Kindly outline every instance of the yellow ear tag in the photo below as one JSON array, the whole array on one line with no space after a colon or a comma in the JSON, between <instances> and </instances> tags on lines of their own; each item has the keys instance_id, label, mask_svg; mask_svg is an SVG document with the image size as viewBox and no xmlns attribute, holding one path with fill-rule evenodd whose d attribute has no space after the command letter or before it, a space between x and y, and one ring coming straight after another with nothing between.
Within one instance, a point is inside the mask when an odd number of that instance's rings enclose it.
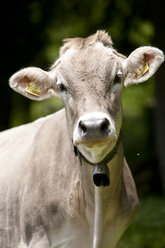
<instances>
[{"instance_id":1,"label":"yellow ear tag","mask_svg":"<svg viewBox=\"0 0 165 248\"><path fill-rule=\"evenodd\" d=\"M30 94L35 96L40 97L40 89L39 89L34 81L32 81L26 84L26 92Z\"/></svg>"},{"instance_id":2,"label":"yellow ear tag","mask_svg":"<svg viewBox=\"0 0 165 248\"><path fill-rule=\"evenodd\" d=\"M148 63L147 62L143 62L143 64L142 62L143 68L138 70L137 74L137 78L139 78L143 76L149 69Z\"/></svg>"}]
</instances>

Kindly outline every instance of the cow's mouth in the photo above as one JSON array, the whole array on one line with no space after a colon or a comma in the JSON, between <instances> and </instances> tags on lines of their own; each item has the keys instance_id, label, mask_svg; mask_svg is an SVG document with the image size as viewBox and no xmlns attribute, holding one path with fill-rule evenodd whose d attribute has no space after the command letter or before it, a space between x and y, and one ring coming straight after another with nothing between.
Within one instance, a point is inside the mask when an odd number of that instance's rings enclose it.
<instances>
[{"instance_id":1,"label":"cow's mouth","mask_svg":"<svg viewBox=\"0 0 165 248\"><path fill-rule=\"evenodd\" d=\"M88 141L87 140L81 141L82 142L78 144L77 147L82 155L84 156L89 163L94 164L92 165L98 164L104 160L104 159L109 153L113 148L116 142L116 139L112 137L112 138L107 139L109 138L104 139Z\"/></svg>"},{"instance_id":2,"label":"cow's mouth","mask_svg":"<svg viewBox=\"0 0 165 248\"><path fill-rule=\"evenodd\" d=\"M104 138L100 139L96 140L98 139L89 140L83 139L78 143L84 145L85 147L92 148L97 146L98 147L102 147L107 145L115 140L115 137L106 137L103 139Z\"/></svg>"}]
</instances>

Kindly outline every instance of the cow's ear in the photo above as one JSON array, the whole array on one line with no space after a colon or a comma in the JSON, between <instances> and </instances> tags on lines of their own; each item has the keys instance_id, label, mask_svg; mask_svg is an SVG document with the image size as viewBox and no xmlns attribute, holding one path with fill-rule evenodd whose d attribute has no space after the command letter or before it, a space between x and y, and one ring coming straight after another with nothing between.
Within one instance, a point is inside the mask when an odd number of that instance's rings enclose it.
<instances>
[{"instance_id":1,"label":"cow's ear","mask_svg":"<svg viewBox=\"0 0 165 248\"><path fill-rule=\"evenodd\" d=\"M135 84L141 83L149 79L156 71L164 60L164 55L162 51L157 48L152 47L148 46L144 46L146 47L141 47L134 50L124 62L124 66L125 78L124 84L125 86Z\"/></svg>"},{"instance_id":2,"label":"cow's ear","mask_svg":"<svg viewBox=\"0 0 165 248\"><path fill-rule=\"evenodd\" d=\"M56 78L51 76L51 72L47 72L39 68L33 67L29 67L16 72L9 80L9 84L12 89L30 99L35 100L41 100L56 96L57 96L56 89Z\"/></svg>"}]
</instances>

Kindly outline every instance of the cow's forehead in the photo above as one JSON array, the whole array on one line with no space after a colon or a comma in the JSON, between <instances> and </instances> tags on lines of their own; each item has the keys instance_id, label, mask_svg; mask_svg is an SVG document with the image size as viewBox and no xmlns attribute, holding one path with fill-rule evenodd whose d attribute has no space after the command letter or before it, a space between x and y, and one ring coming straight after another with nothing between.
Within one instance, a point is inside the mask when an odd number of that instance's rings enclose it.
<instances>
[{"instance_id":1,"label":"cow's forehead","mask_svg":"<svg viewBox=\"0 0 165 248\"><path fill-rule=\"evenodd\" d=\"M113 52L111 48L108 48L104 46L99 42L93 46L89 47L85 49L76 49L72 48L67 51L61 58L61 62L59 68L59 74L63 76L69 83L69 81L73 82L78 80L82 80L87 81L92 79L97 80L97 78L102 81L104 81L108 76L109 80L113 78L118 66L118 63L116 57Z\"/></svg>"}]
</instances>

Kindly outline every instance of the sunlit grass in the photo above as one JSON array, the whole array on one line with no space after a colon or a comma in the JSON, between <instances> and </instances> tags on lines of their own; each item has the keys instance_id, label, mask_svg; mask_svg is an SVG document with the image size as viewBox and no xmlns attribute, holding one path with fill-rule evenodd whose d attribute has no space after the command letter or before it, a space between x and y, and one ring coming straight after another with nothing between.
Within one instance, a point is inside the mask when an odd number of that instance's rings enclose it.
<instances>
[{"instance_id":1,"label":"sunlit grass","mask_svg":"<svg viewBox=\"0 0 165 248\"><path fill-rule=\"evenodd\" d=\"M139 212L134 219L130 226L127 230L123 236L121 240L121 248L165 248L165 198L152 197L148 197L150 198L140 200L141 204L141 207Z\"/></svg>"}]
</instances>

